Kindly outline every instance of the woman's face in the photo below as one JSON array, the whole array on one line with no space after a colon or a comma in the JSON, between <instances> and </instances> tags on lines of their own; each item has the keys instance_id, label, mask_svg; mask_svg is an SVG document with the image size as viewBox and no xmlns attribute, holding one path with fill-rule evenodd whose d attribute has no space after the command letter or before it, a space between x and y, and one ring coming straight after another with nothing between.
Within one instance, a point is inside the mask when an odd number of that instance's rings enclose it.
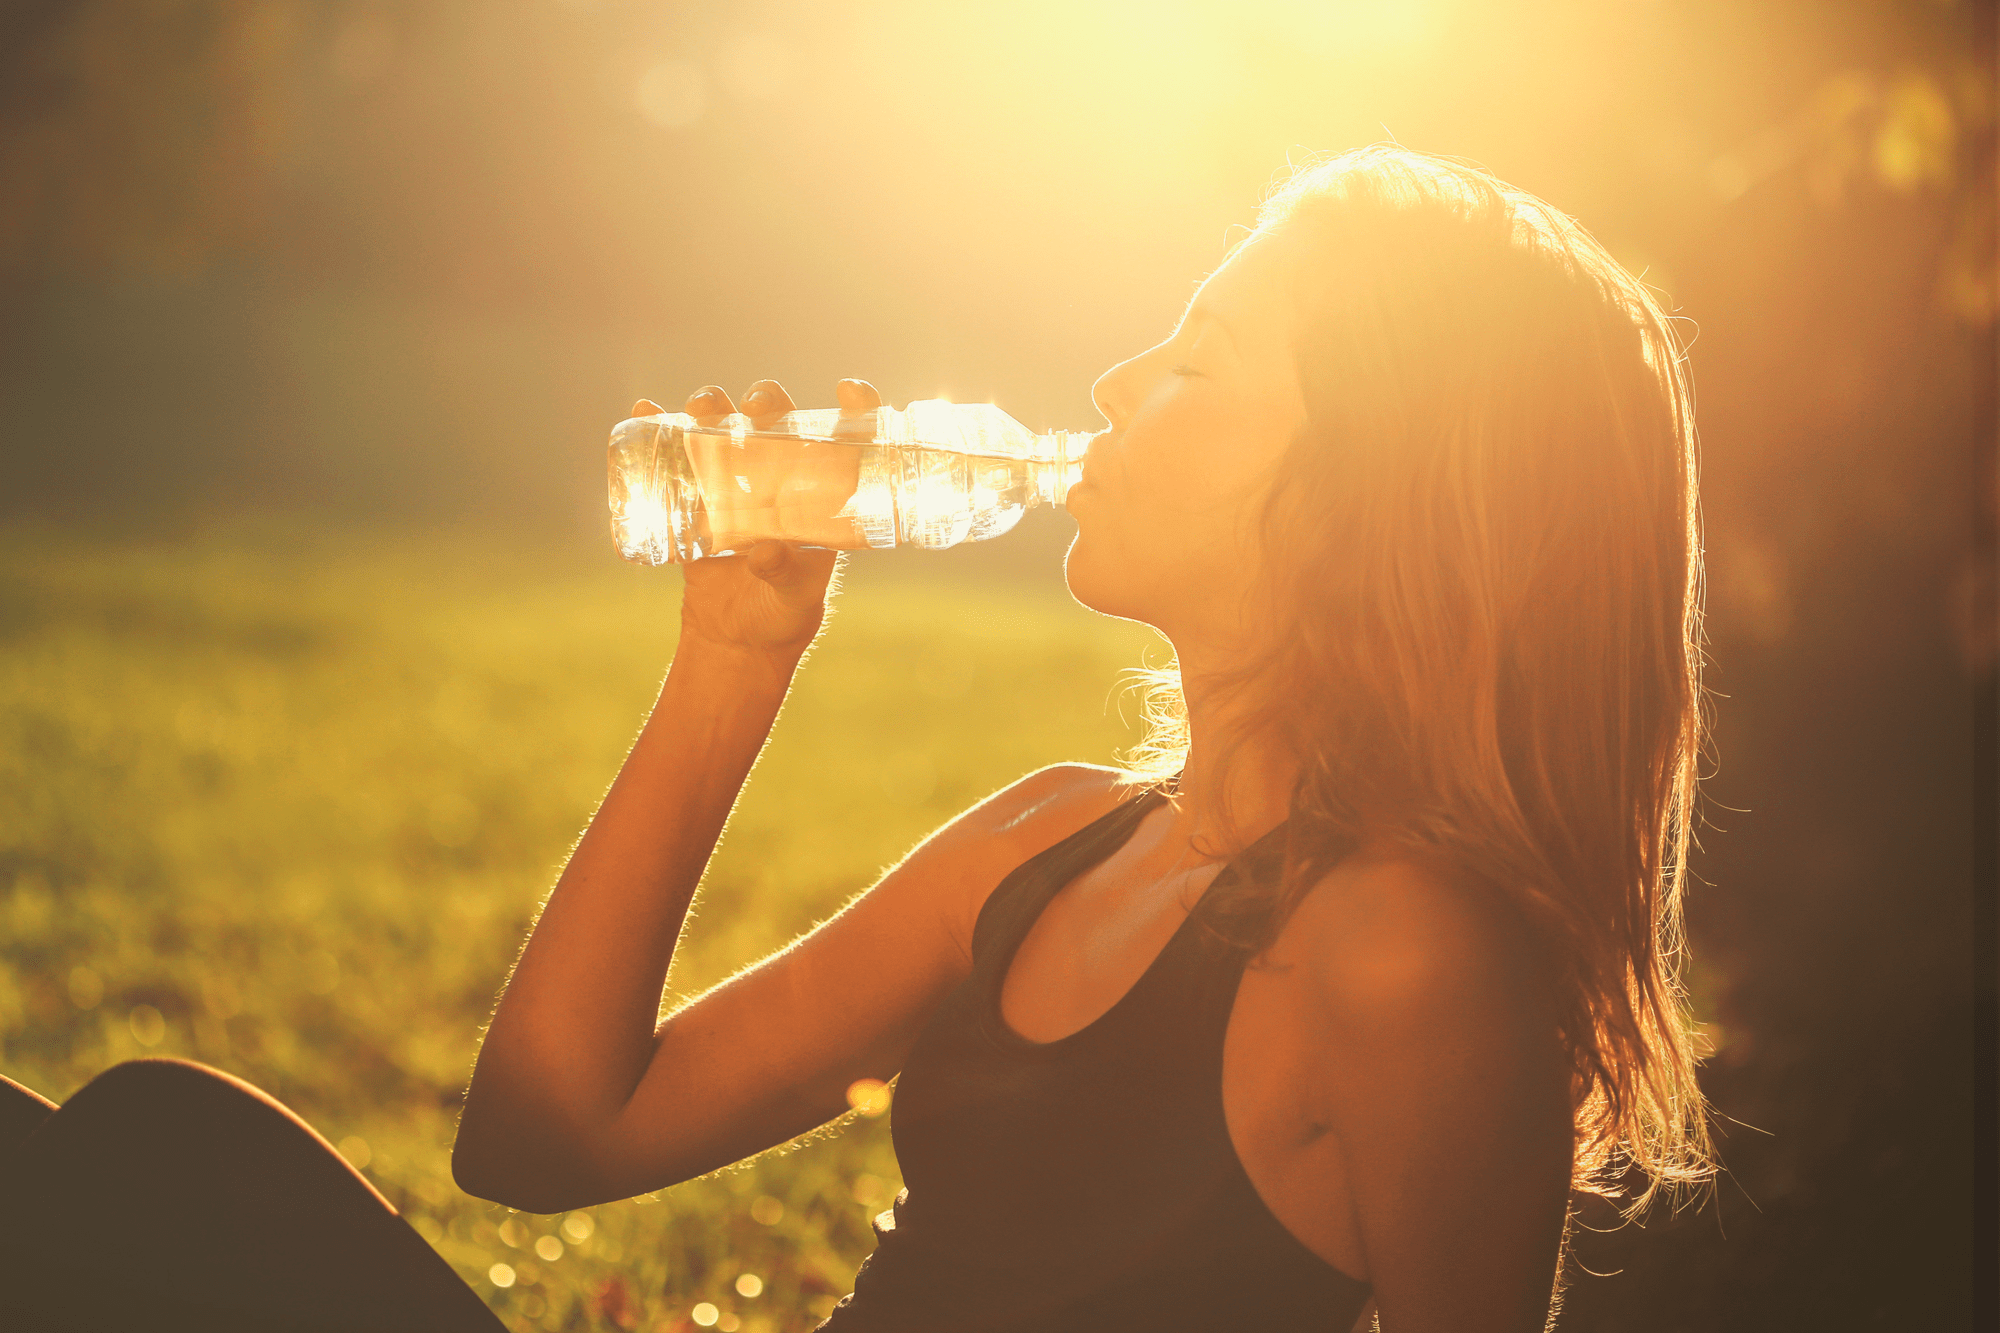
<instances>
[{"instance_id":1,"label":"woman's face","mask_svg":"<svg viewBox=\"0 0 2000 1333\"><path fill-rule=\"evenodd\" d=\"M1094 385L1092 398L1111 426L1090 445L1081 480L1066 502L1079 527L1065 564L1069 588L1078 601L1105 614L1143 621L1167 634L1185 658L1203 636L1220 640L1218 649L1248 647L1243 634L1260 620L1252 595L1256 571L1258 510L1280 458L1306 417L1292 357L1294 322L1291 261L1268 234L1245 243L1203 283L1171 338L1110 369Z\"/></svg>"}]
</instances>

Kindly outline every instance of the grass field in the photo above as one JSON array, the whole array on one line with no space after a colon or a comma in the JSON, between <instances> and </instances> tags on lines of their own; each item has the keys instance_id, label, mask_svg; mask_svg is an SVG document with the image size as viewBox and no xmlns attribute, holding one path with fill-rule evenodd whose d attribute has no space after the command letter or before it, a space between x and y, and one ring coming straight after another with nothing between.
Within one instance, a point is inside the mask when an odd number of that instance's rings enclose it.
<instances>
[{"instance_id":1,"label":"grass field","mask_svg":"<svg viewBox=\"0 0 2000 1333\"><path fill-rule=\"evenodd\" d=\"M871 1244L866 1222L899 1187L885 1120L857 1120L718 1176L561 1218L518 1215L457 1192L447 1168L454 1118L483 1020L534 909L637 729L673 648L678 577L619 565L607 550L519 552L494 535L398 539L267 528L199 538L98 540L32 527L0 531L0 1068L59 1101L109 1063L149 1053L192 1056L258 1083L289 1103L349 1156L514 1329L806 1329L834 1302ZM1026 770L1067 757L1108 763L1133 734L1116 689L1121 669L1160 655L1151 634L1077 609L1052 581L965 580L945 562L879 555L855 559L836 619L798 684L709 874L670 990L693 992L823 917L950 813Z\"/></svg>"}]
</instances>

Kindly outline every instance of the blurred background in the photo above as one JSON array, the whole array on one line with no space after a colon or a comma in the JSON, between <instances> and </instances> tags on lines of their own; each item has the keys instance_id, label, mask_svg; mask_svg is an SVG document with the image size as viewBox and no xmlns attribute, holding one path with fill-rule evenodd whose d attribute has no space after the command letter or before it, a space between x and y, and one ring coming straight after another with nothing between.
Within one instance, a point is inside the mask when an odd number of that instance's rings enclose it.
<instances>
[{"instance_id":1,"label":"blurred background","mask_svg":"<svg viewBox=\"0 0 2000 1333\"><path fill-rule=\"evenodd\" d=\"M801 1149L648 1199L553 1219L517 1217L457 1193L443 1161L478 1030L528 917L635 730L672 647L676 575L617 565L604 523L603 439L633 400L774 376L812 405L844 374L871 377L889 398L993 399L1035 428L1095 429L1087 388L1100 370L1159 339L1289 161L1382 139L1473 160L1576 215L1686 319L1704 452L1715 752L1688 919L1726 1170L1713 1201L1621 1231L1591 1212L1559 1328L1578 1330L1946 1329L2000 1313L1973 1277L1996 1259L1992 996L1993 876L1994 5L1963 0L1082 0L667 3L662 0L6 0L0 28L0 1070L60 1099L115 1058L189 1054L271 1086L342 1146L516 1328L805 1328L844 1286L897 1179L882 1120L864 1116ZM1112 757L1134 735L1120 670L1162 656L1151 635L1068 604L1060 582L1063 518L1045 513L990 548L863 557L712 872L676 991L702 986L828 912L949 812L1034 764Z\"/></svg>"}]
</instances>

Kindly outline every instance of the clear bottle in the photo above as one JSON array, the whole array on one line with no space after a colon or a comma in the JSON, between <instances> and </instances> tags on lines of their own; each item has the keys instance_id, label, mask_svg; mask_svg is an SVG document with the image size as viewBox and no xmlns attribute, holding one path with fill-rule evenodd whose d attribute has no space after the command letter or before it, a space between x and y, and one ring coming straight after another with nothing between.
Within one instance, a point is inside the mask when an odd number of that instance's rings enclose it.
<instances>
[{"instance_id":1,"label":"clear bottle","mask_svg":"<svg viewBox=\"0 0 2000 1333\"><path fill-rule=\"evenodd\" d=\"M1035 434L992 405L922 400L901 411L884 408L853 414L837 409L800 410L760 422L735 414L705 426L679 412L631 419L613 428L609 448L610 507L615 544L624 558L650 566L742 551L757 540L774 538L819 548L856 549L908 546L937 549L998 536L1013 528L1026 510L1039 504L1061 505L1080 468L1091 434L1063 431Z\"/></svg>"}]
</instances>

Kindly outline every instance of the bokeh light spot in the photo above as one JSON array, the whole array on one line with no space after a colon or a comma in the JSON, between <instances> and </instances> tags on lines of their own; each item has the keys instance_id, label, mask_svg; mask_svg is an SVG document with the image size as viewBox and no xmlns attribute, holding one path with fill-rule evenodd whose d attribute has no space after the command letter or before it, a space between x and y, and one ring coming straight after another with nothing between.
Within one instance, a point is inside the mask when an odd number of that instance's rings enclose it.
<instances>
[{"instance_id":1,"label":"bokeh light spot","mask_svg":"<svg viewBox=\"0 0 2000 1333\"><path fill-rule=\"evenodd\" d=\"M891 1092L887 1084L880 1080L869 1078L854 1081L848 1088L846 1095L849 1106L863 1116L876 1117L888 1111L891 1101Z\"/></svg>"},{"instance_id":2,"label":"bokeh light spot","mask_svg":"<svg viewBox=\"0 0 2000 1333\"><path fill-rule=\"evenodd\" d=\"M546 1261L552 1262L560 1259L564 1252L563 1242L554 1236L545 1235L535 1240L534 1249L536 1255Z\"/></svg>"},{"instance_id":3,"label":"bokeh light spot","mask_svg":"<svg viewBox=\"0 0 2000 1333\"><path fill-rule=\"evenodd\" d=\"M720 1312L717 1306L708 1302L702 1302L695 1305L690 1313L690 1318L697 1324L703 1327L713 1327L718 1321L720 1317Z\"/></svg>"},{"instance_id":4,"label":"bokeh light spot","mask_svg":"<svg viewBox=\"0 0 2000 1333\"><path fill-rule=\"evenodd\" d=\"M746 1298L754 1298L760 1296L764 1288L764 1282L760 1275L752 1273L744 1273L737 1278L734 1285L738 1294Z\"/></svg>"},{"instance_id":5,"label":"bokeh light spot","mask_svg":"<svg viewBox=\"0 0 2000 1333\"><path fill-rule=\"evenodd\" d=\"M374 1155L370 1146L365 1139L355 1135L349 1135L340 1140L337 1147L342 1157L358 1170L365 1169L373 1159Z\"/></svg>"},{"instance_id":6,"label":"bokeh light spot","mask_svg":"<svg viewBox=\"0 0 2000 1333\"><path fill-rule=\"evenodd\" d=\"M488 1277L495 1287L502 1288L508 1288L513 1286L516 1280L516 1274L514 1269L506 1263L495 1263L488 1269Z\"/></svg>"},{"instance_id":7,"label":"bokeh light spot","mask_svg":"<svg viewBox=\"0 0 2000 1333\"><path fill-rule=\"evenodd\" d=\"M591 1215L585 1212L577 1211L567 1215L562 1224L562 1230L573 1241L582 1241L588 1239L595 1231L595 1222Z\"/></svg>"},{"instance_id":8,"label":"bokeh light spot","mask_svg":"<svg viewBox=\"0 0 2000 1333\"><path fill-rule=\"evenodd\" d=\"M149 1048L159 1044L165 1038L166 1026L164 1017L158 1009L151 1005L142 1003L132 1007L128 1016L128 1024L132 1037L141 1045Z\"/></svg>"},{"instance_id":9,"label":"bokeh light spot","mask_svg":"<svg viewBox=\"0 0 2000 1333\"><path fill-rule=\"evenodd\" d=\"M774 1197L767 1195L761 1195L752 1202L750 1209L752 1219L765 1226L772 1226L781 1221L785 1213L784 1203Z\"/></svg>"}]
</instances>

